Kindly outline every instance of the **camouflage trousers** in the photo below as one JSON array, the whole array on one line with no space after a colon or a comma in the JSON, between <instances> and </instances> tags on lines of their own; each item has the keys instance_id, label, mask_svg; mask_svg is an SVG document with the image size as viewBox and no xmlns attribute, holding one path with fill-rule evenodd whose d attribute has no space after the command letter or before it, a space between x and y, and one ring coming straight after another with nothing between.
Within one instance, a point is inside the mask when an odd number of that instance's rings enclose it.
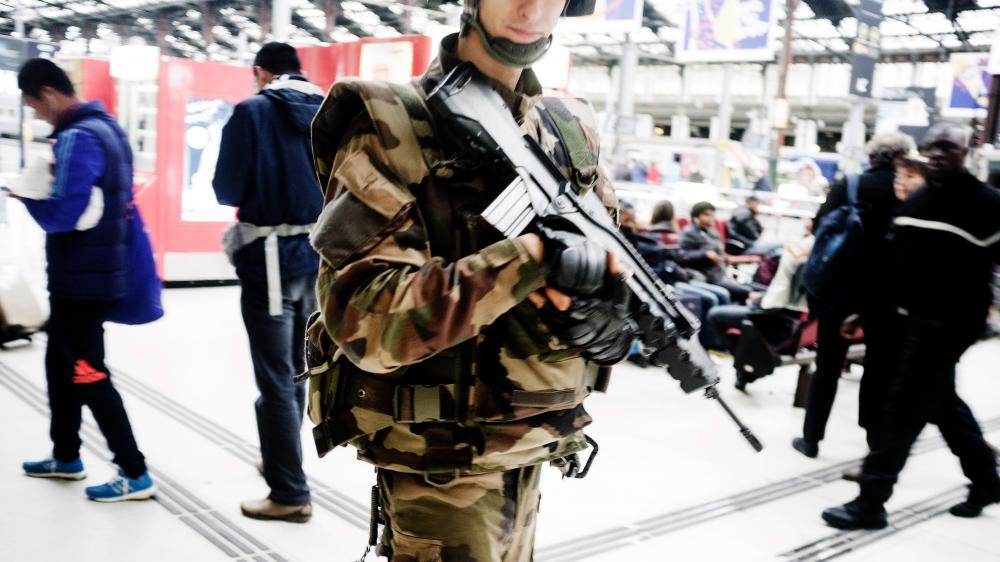
<instances>
[{"instance_id":1,"label":"camouflage trousers","mask_svg":"<svg viewBox=\"0 0 1000 562\"><path fill-rule=\"evenodd\" d=\"M391 549L391 562L530 562L532 558L537 514L540 500L539 485L540 464L507 471L460 477L441 485L429 484L422 475L380 470L378 475L383 513L388 521L381 539L381 550Z\"/></svg>"}]
</instances>

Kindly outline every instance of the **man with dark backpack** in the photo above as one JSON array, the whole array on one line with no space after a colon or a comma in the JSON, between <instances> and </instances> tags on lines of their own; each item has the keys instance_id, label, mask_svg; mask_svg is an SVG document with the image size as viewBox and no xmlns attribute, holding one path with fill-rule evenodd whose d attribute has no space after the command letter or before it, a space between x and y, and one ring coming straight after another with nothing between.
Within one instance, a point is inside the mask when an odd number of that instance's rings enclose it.
<instances>
[{"instance_id":1,"label":"man with dark backpack","mask_svg":"<svg viewBox=\"0 0 1000 562\"><path fill-rule=\"evenodd\" d=\"M817 348L816 371L811 381L802 437L793 439L793 447L807 457L817 457L819 443L823 438L849 345L840 332L844 319L852 313L863 313L872 306L872 289L876 281L874 273L889 254L886 237L897 201L893 190L894 160L914 149L913 139L899 132L875 135L867 147L871 168L864 173L837 183L815 217L813 225L816 241L802 275L812 317L817 319Z\"/></svg>"}]
</instances>

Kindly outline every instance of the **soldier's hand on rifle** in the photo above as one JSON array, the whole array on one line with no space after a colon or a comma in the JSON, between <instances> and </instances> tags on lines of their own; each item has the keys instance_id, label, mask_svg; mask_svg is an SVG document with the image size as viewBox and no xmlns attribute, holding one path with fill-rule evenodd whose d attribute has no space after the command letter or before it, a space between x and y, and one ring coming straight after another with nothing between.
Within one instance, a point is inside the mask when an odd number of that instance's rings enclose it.
<instances>
[{"instance_id":1,"label":"soldier's hand on rifle","mask_svg":"<svg viewBox=\"0 0 1000 562\"><path fill-rule=\"evenodd\" d=\"M615 254L607 253L601 257L607 266L602 272L601 288L591 294L579 294L572 296L554 287L550 286L530 294L528 298L539 310L539 316L561 343L571 348L579 349L583 357L600 364L614 364L623 359L628 353L635 335L632 323L629 319L629 293L624 282L630 274L620 263ZM519 237L535 260L544 264L545 244L538 235L529 234Z\"/></svg>"}]
</instances>

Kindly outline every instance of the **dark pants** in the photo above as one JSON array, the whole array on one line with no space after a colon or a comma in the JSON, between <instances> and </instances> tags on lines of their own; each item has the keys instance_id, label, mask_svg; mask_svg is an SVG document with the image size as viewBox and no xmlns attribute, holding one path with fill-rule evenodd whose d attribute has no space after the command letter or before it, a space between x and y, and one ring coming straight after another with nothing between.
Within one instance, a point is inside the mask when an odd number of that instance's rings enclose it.
<instances>
[{"instance_id":1,"label":"dark pants","mask_svg":"<svg viewBox=\"0 0 1000 562\"><path fill-rule=\"evenodd\" d=\"M881 432L881 425L884 418L884 408L888 400L899 348L902 344L900 327L895 325L895 312L874 307L864 314L865 353L864 366L864 373L860 383L859 394L859 425L865 429L869 449L874 450L878 447L877 439Z\"/></svg>"},{"instance_id":2,"label":"dark pants","mask_svg":"<svg viewBox=\"0 0 1000 562\"><path fill-rule=\"evenodd\" d=\"M316 273L282 280L283 315L271 316L268 311L267 287L263 278L242 278L241 310L248 335L256 382L260 395L255 404L265 479L271 490L269 497L272 501L287 505L300 505L310 502L309 490L302 467L301 427L305 402L305 387L293 383L293 377L304 370L304 337L306 320L316 308L314 292Z\"/></svg>"},{"instance_id":3,"label":"dark pants","mask_svg":"<svg viewBox=\"0 0 1000 562\"><path fill-rule=\"evenodd\" d=\"M732 302L738 304L745 304L751 292L751 287L732 281L724 279L710 282L725 289L729 292Z\"/></svg>"},{"instance_id":4,"label":"dark pants","mask_svg":"<svg viewBox=\"0 0 1000 562\"><path fill-rule=\"evenodd\" d=\"M51 309L45 363L51 414L50 435L54 445L53 458L66 462L78 459L81 445L79 434L83 404L89 407L113 454L113 460L129 478L137 478L146 472L144 457L138 449L121 397L111 382L110 373L104 362L105 352L103 323L113 306L114 301L92 300L80 300L50 297Z\"/></svg>"},{"instance_id":5,"label":"dark pants","mask_svg":"<svg viewBox=\"0 0 1000 562\"><path fill-rule=\"evenodd\" d=\"M959 459L964 474L971 481L970 496L984 503L1000 500L1000 483L995 456L983 438L979 425L965 402L957 395L955 385L955 366L961 356L981 332L981 322L976 329L970 329L976 322L946 323L937 319L897 316L893 325L900 335L901 345L898 349L896 367L892 379L875 447L866 458L862 470L860 504L869 509L879 509L888 499L909 455L911 446L927 423L937 425L949 448Z\"/></svg>"},{"instance_id":6,"label":"dark pants","mask_svg":"<svg viewBox=\"0 0 1000 562\"><path fill-rule=\"evenodd\" d=\"M815 443L824 439L826 426L831 412L850 342L840 335L841 325L849 313L846 306L821 303L810 300L809 305L811 313L820 315L817 324L817 347L816 370L811 379L810 383L803 429L803 439Z\"/></svg>"}]
</instances>

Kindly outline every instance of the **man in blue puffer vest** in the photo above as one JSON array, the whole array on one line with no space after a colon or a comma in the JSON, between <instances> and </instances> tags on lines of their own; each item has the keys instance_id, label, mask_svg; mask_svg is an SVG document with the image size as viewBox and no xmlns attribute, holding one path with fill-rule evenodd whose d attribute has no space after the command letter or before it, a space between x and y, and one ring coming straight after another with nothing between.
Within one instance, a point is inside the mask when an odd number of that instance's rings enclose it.
<instances>
[{"instance_id":1,"label":"man in blue puffer vest","mask_svg":"<svg viewBox=\"0 0 1000 562\"><path fill-rule=\"evenodd\" d=\"M32 217L46 232L46 253L51 312L45 361L51 417L50 435L54 445L52 458L22 464L27 476L80 480L87 476L79 456L82 404L89 406L119 466L118 475L106 484L86 488L89 499L107 502L150 498L156 491L138 447L120 396L112 384L109 371L104 362L103 324L116 302L127 294L128 225L126 215L132 187L132 155L126 136L100 102L81 103L66 73L50 60L31 59L19 70L18 83L25 104L33 109L37 117L53 125L55 160L50 198L23 201Z\"/></svg>"},{"instance_id":2,"label":"man in blue puffer vest","mask_svg":"<svg viewBox=\"0 0 1000 562\"><path fill-rule=\"evenodd\" d=\"M213 186L219 203L238 207L238 222L227 232L224 243L242 285L241 310L248 336L255 376L260 395L255 404L262 457L262 473L271 491L266 499L243 502L242 513L250 518L304 522L309 520L312 512L309 490L302 467L301 426L305 402L305 388L293 383L293 377L304 370L303 342L306 320L317 307L313 289L320 260L309 244L308 233L323 207L323 196L312 163L309 134L311 121L323 99L323 92L301 75L300 62L294 47L281 43L268 43L257 52L253 69L259 93L238 104L223 131Z\"/></svg>"}]
</instances>

